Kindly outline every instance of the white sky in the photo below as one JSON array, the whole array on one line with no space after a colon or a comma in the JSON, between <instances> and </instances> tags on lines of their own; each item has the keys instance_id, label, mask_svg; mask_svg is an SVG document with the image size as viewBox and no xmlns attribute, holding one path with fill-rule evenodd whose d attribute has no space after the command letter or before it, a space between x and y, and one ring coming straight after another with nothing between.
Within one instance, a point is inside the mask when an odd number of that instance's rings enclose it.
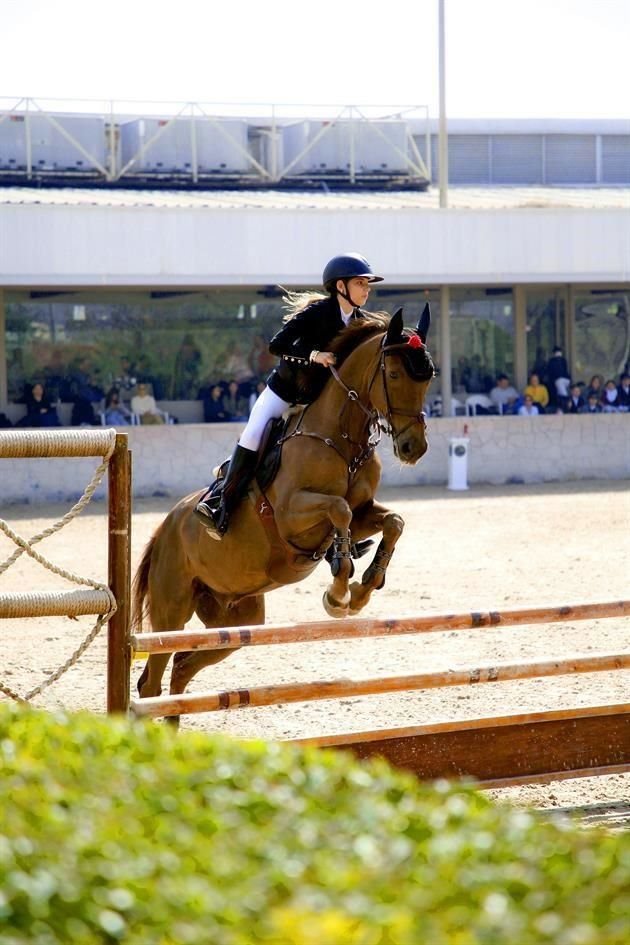
<instances>
[{"instance_id":1,"label":"white sky","mask_svg":"<svg viewBox=\"0 0 630 945\"><path fill-rule=\"evenodd\" d=\"M0 96L49 98L316 104L428 105L432 117L438 115L438 0L216 0L0 0ZM630 118L630 0L446 0L446 104L449 117Z\"/></svg>"}]
</instances>

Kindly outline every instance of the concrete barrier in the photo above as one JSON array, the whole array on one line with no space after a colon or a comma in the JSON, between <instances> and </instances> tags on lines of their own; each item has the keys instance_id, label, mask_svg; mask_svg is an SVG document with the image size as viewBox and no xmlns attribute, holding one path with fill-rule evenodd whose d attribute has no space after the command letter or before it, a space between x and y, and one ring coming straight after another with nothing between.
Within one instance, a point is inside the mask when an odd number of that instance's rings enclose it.
<instances>
[{"instance_id":1,"label":"concrete barrier","mask_svg":"<svg viewBox=\"0 0 630 945\"><path fill-rule=\"evenodd\" d=\"M390 441L384 437L378 450L384 465L382 483L386 486L446 485L448 477L448 451L450 438L462 435L466 423L469 442L468 485L600 479L621 480L630 476L630 413L587 416L548 415L536 417L464 417L428 419L429 451L415 467L403 467L393 456ZM242 429L242 424L180 424L176 425L126 428L134 458L134 497L165 495L174 499L203 487L209 480L212 468L231 453ZM60 460L27 460L6 467L3 473L1 495L4 503L66 501L80 495L85 472L80 463L68 464Z\"/></svg>"}]
</instances>

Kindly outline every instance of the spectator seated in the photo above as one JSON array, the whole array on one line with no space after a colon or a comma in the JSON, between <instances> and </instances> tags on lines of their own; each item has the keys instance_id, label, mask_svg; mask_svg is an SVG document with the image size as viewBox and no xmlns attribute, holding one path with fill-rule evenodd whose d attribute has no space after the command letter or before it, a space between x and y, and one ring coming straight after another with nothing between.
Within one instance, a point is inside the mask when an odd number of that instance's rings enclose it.
<instances>
[{"instance_id":1,"label":"spectator seated","mask_svg":"<svg viewBox=\"0 0 630 945\"><path fill-rule=\"evenodd\" d=\"M134 394L131 399L131 411L138 416L141 425L152 425L170 423L170 418L167 412L158 408L150 386L145 383L138 383Z\"/></svg>"}]
</instances>

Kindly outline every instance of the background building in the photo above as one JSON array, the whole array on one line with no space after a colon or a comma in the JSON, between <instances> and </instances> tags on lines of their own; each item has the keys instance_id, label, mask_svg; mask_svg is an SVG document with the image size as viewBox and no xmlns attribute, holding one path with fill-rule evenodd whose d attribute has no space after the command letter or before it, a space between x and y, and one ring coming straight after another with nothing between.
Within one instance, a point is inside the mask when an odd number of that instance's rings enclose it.
<instances>
[{"instance_id":1,"label":"background building","mask_svg":"<svg viewBox=\"0 0 630 945\"><path fill-rule=\"evenodd\" d=\"M373 290L369 307L389 311L403 304L407 324L414 323L426 299L432 303L431 347L442 373L432 388L445 416L463 414L467 395L488 391L499 373L506 373L521 391L533 367L542 370L555 344L563 346L573 379L587 382L594 373L619 380L630 353L630 190L630 125L622 122L451 121L448 148L452 185L446 210L426 183L434 176L435 128L422 117L375 119L339 116L337 138L331 138L323 120L286 119L294 141L289 174L272 181L255 168L288 167L286 146L281 159L269 144L262 150L260 129L239 118L240 148L234 145L234 118L203 118L216 137L167 137L174 129L169 118L152 118L152 136L133 119L135 151L124 151L119 124L83 115L68 126L65 114L41 116L25 138L30 116L13 111L0 116L0 171L6 184L0 191L0 411L18 417L24 384L42 377L64 401L63 378L80 368L104 391L123 377L148 379L158 399L180 423L201 419L200 392L218 380L252 384L270 370L265 344L281 324L281 288L318 287L324 262L333 254L353 249L364 253L387 281ZM244 162L238 174L232 165L203 181L204 140L213 154L217 133ZM192 139L197 143L193 168L164 167L185 157ZM112 173L142 165L143 181ZM86 165L98 141L100 168ZM385 148L400 159L385 168ZM22 157L7 157L19 141ZM115 142L115 162L107 148Z\"/></svg>"}]
</instances>

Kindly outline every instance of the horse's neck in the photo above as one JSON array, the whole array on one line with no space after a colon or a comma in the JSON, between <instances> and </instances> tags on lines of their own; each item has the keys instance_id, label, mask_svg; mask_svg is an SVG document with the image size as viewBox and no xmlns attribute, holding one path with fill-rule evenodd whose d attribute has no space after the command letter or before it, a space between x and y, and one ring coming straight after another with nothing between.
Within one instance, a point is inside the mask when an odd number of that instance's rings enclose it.
<instances>
[{"instance_id":1,"label":"horse's neck","mask_svg":"<svg viewBox=\"0 0 630 945\"><path fill-rule=\"evenodd\" d=\"M378 353L380 338L371 338L364 342L345 359L338 373L341 383L331 376L322 393L306 412L305 420L309 426L321 432L338 431L342 416L349 435L357 437L367 426L367 417L363 410L350 399L348 392L352 391L356 393L359 402L367 409L371 410L370 399L370 387L378 367Z\"/></svg>"}]
</instances>

